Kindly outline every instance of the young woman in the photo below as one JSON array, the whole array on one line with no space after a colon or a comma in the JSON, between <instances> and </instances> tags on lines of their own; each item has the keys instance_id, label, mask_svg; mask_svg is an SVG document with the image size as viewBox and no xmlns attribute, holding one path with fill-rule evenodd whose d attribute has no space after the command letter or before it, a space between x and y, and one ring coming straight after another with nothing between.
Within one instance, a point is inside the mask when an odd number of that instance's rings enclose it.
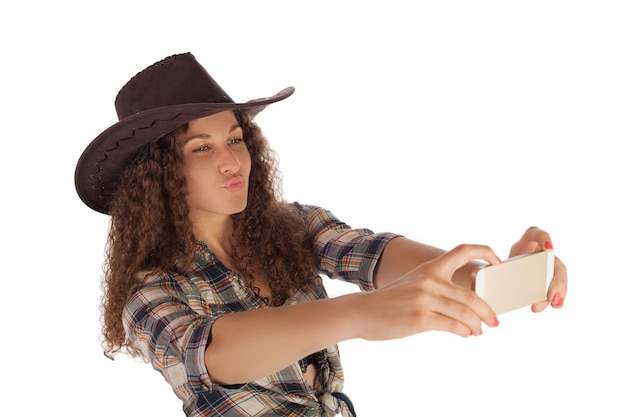
<instances>
[{"instance_id":1,"label":"young woman","mask_svg":"<svg viewBox=\"0 0 626 417\"><path fill-rule=\"evenodd\" d=\"M429 330L448 331L462 336L481 335L481 325L498 326L494 311L471 290L472 274L480 258L491 264L501 262L487 246L461 245L448 252L392 234L352 229L323 208L281 201L274 156L253 117L269 104L288 98L294 90L290 87L269 98L236 104L189 53L170 56L139 73L122 88L115 102L120 121L102 133L85 150L76 167L76 189L88 207L111 216L104 284L103 313L105 353L111 357L122 349L143 358L164 376L184 405L188 416L294 416L355 415L353 406L342 390L344 380L336 343L353 338L380 340L398 338ZM566 270L558 259L546 301L533 305L535 311L562 306L567 288ZM511 255L553 249L549 234L537 228L529 228L512 248ZM356 283L364 291L328 299L319 274Z\"/></svg>"}]
</instances>

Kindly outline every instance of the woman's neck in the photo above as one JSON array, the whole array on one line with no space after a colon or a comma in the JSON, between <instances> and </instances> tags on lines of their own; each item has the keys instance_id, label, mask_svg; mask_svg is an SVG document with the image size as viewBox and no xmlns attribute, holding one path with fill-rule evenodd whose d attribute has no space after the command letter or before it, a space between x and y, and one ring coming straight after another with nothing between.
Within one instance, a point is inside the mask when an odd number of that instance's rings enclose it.
<instances>
[{"instance_id":1,"label":"woman's neck","mask_svg":"<svg viewBox=\"0 0 626 417\"><path fill-rule=\"evenodd\" d=\"M233 223L231 215L195 215L192 213L191 218L194 235L196 239L205 243L210 250L219 258L223 260L228 260L232 257L233 239Z\"/></svg>"}]
</instances>

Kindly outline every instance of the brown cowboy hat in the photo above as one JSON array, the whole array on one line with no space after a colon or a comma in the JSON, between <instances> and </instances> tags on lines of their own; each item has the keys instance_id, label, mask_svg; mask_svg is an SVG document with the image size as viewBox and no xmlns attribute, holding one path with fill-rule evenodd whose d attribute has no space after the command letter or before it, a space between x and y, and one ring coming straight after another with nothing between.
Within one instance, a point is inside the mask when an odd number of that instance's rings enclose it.
<instances>
[{"instance_id":1,"label":"brown cowboy hat","mask_svg":"<svg viewBox=\"0 0 626 417\"><path fill-rule=\"evenodd\" d=\"M228 110L240 109L254 116L264 109L269 104L280 101L292 95L296 89L289 87L270 97L252 100L244 103L235 103L196 60L190 52L170 56L150 66L136 75L121 89L116 98L115 105L119 121L96 137L87 147L79 159L75 173L75 185L79 196L86 205L99 212L107 214L119 180L127 166L144 146L172 131L191 120Z\"/></svg>"}]
</instances>

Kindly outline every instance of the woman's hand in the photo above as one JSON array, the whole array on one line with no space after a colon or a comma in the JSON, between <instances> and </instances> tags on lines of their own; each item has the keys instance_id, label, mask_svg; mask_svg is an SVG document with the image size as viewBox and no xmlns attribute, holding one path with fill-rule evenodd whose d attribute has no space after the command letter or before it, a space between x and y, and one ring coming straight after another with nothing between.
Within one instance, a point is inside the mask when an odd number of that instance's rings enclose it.
<instances>
[{"instance_id":1,"label":"woman's hand","mask_svg":"<svg viewBox=\"0 0 626 417\"><path fill-rule=\"evenodd\" d=\"M565 266L555 255L554 276L548 289L547 300L531 305L532 311L537 312L543 311L549 304L556 308L562 307L564 302L567 291L567 272ZM553 243L548 233L536 227L530 227L516 243L512 247L510 253L510 257L545 250L553 250Z\"/></svg>"},{"instance_id":2,"label":"woman's hand","mask_svg":"<svg viewBox=\"0 0 626 417\"><path fill-rule=\"evenodd\" d=\"M361 294L366 301L360 305L365 309L362 313L364 330L361 336L369 340L384 340L405 337L413 334L430 330L438 330L450 332L462 336L478 335L482 333L481 326L483 322L491 327L499 325L496 315L487 303L470 290L459 286L450 281L454 272L472 260L482 259L492 264L501 262L489 247L477 245L462 245L436 258L419 266L386 286L374 292Z\"/></svg>"}]
</instances>

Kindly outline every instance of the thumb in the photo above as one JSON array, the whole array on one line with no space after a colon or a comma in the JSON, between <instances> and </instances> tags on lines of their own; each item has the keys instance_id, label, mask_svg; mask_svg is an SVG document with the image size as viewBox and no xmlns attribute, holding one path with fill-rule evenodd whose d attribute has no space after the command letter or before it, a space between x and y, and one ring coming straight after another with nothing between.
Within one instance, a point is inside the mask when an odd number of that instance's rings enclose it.
<instances>
[{"instance_id":1,"label":"thumb","mask_svg":"<svg viewBox=\"0 0 626 417\"><path fill-rule=\"evenodd\" d=\"M450 280L455 271L462 267L471 261L480 259L492 264L502 263L490 247L484 245L462 244L423 265L434 275L443 279Z\"/></svg>"}]
</instances>

